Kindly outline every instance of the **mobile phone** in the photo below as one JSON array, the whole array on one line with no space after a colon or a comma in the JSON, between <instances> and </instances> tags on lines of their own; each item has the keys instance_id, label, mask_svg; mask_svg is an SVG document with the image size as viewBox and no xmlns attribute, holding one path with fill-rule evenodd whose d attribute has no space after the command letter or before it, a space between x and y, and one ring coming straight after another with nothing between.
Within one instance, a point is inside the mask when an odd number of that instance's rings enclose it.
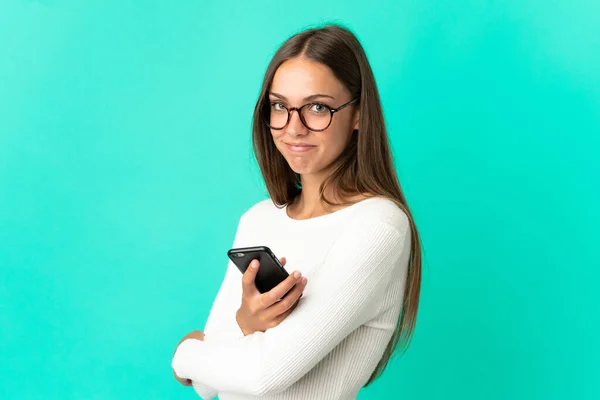
<instances>
[{"instance_id":1,"label":"mobile phone","mask_svg":"<svg viewBox=\"0 0 600 400\"><path fill-rule=\"evenodd\" d=\"M289 274L285 269L271 250L266 246L257 246L253 247L233 248L228 251L227 255L240 271L242 274L245 273L252 260L257 259L260 264L255 280L256 287L261 294L269 291L287 278Z\"/></svg>"}]
</instances>

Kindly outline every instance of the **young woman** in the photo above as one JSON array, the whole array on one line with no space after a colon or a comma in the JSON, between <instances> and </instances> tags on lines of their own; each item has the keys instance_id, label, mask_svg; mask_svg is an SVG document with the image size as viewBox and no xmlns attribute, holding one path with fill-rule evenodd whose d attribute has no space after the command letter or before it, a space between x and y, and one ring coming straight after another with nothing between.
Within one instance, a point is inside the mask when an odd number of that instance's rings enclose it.
<instances>
[{"instance_id":1,"label":"young woman","mask_svg":"<svg viewBox=\"0 0 600 400\"><path fill-rule=\"evenodd\" d=\"M368 385L382 373L400 341L405 351L410 343L416 322L421 278L421 256L419 236L394 169L378 92L373 74L362 46L350 31L338 25L328 25L321 28L306 30L288 39L276 53L268 67L254 112L253 131L254 149L270 198L257 203L241 216L233 247L265 245L281 258L291 276L270 291L261 295L253 284L258 268L249 268L243 275L230 263L203 332L196 330L180 340L171 365L176 379L184 385L192 385L203 399L247 399L263 396L270 399L355 399L360 388Z\"/></svg>"}]
</instances>

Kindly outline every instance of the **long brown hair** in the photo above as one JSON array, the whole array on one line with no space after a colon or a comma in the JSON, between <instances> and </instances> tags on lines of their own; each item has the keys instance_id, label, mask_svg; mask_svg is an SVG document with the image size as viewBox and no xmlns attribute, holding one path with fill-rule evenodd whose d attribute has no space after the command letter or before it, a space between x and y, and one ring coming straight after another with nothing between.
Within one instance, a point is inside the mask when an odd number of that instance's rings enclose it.
<instances>
[{"instance_id":1,"label":"long brown hair","mask_svg":"<svg viewBox=\"0 0 600 400\"><path fill-rule=\"evenodd\" d=\"M402 308L397 326L379 363L364 387L370 384L381 375L395 351L400 340L403 354L408 348L414 334L419 301L421 277L421 247L419 235L402 190L394 167L377 86L364 50L355 35L348 29L339 25L329 24L322 27L305 30L289 38L276 52L267 68L258 100L254 111L252 137L254 151L268 191L274 203L279 207L290 204L301 191L300 176L292 170L273 142L270 131L263 118L274 73L283 62L300 56L328 66L354 97L359 99L360 120L358 132L354 132L346 148L330 168L331 173L320 186L320 196L322 201L330 205L336 205L324 196L326 186L333 185L342 200L358 194L366 194L385 197L395 202L408 216L412 235L411 252Z\"/></svg>"}]
</instances>

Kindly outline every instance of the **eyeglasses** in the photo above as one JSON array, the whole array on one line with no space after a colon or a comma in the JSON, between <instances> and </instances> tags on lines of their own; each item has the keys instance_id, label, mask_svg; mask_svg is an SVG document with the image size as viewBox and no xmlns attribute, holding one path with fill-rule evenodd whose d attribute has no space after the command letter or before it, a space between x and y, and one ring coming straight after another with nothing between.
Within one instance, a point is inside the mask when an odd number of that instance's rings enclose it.
<instances>
[{"instance_id":1,"label":"eyeglasses","mask_svg":"<svg viewBox=\"0 0 600 400\"><path fill-rule=\"evenodd\" d=\"M336 108L331 108L325 104L317 103L308 103L298 108L294 107L289 108L277 101L265 102L263 109L263 119L268 127L275 130L280 130L286 127L289 122L292 111L296 110L299 114L300 120L305 127L312 131L322 131L328 128L332 122L333 114L339 111L358 100L358 97Z\"/></svg>"}]
</instances>

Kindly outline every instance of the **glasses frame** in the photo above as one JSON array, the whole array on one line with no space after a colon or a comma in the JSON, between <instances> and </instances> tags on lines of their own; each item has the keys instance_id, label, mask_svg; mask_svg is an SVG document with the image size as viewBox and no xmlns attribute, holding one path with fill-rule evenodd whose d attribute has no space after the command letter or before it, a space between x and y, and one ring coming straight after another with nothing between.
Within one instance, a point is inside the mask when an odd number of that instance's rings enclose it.
<instances>
[{"instance_id":1,"label":"glasses frame","mask_svg":"<svg viewBox=\"0 0 600 400\"><path fill-rule=\"evenodd\" d=\"M343 109L349 105L359 100L359 98L354 98L348 102L343 104L336 108L331 108L325 104L317 102L313 102L307 103L299 107L291 107L289 108L282 104L282 107L287 110L287 121L283 126L279 128L275 128L271 126L269 122L270 116L265 112L263 112L263 119L265 123L270 129L277 130L281 130L287 127L289 123L292 113L295 110L298 114L301 121L304 126L311 131L316 132L320 132L326 130L331 124L333 119L333 115L337 112ZM330 118L329 122L325 128L319 129L313 129L308 126L301 112L301 109L307 106L315 105L316 104L321 105L327 107L330 112ZM278 103L275 101L266 101L265 106L270 106L274 103Z\"/></svg>"}]
</instances>

